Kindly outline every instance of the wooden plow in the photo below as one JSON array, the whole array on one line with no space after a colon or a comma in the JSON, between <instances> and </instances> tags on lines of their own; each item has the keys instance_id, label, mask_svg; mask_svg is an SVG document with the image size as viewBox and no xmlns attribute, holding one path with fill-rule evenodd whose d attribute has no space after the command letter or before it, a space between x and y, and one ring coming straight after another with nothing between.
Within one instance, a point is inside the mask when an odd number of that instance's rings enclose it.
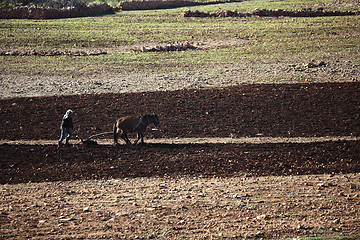
<instances>
[{"instance_id":1,"label":"wooden plow","mask_svg":"<svg viewBox=\"0 0 360 240\"><path fill-rule=\"evenodd\" d=\"M104 132L92 135L85 139L84 139L79 135L79 131L75 131L75 135L77 139L78 138L81 142L83 144L87 146L93 146L98 145L98 142L94 140L91 139L91 138L104 135L111 134L114 132Z\"/></svg>"}]
</instances>

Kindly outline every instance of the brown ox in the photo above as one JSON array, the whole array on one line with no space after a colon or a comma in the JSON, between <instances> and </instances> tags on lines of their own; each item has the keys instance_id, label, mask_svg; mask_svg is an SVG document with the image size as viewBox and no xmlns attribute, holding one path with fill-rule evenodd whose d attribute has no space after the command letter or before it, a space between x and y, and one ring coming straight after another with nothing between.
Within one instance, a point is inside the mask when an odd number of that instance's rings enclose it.
<instances>
[{"instance_id":1,"label":"brown ox","mask_svg":"<svg viewBox=\"0 0 360 240\"><path fill-rule=\"evenodd\" d=\"M159 120L157 115L155 114L147 114L140 117L136 117L128 116L122 117L116 120L113 129L114 145L118 144L118 136L120 133L120 137L127 143L125 144L131 144L131 143L127 135L128 132L132 132L137 131L138 136L137 140L135 140L134 144L135 146L140 139L141 139L141 143L144 143L144 134L143 134L149 124L154 123L155 127L159 127Z\"/></svg>"}]
</instances>

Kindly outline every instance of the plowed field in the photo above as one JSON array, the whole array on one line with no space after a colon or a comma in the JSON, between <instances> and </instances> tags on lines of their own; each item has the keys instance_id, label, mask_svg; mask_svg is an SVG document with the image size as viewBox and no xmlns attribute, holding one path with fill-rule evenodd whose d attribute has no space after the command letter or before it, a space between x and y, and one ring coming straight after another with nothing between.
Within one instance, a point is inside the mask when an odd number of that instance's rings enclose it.
<instances>
[{"instance_id":1,"label":"plowed field","mask_svg":"<svg viewBox=\"0 0 360 240\"><path fill-rule=\"evenodd\" d=\"M62 116L69 107L75 111L75 127L84 137L111 130L115 118L126 115L138 115L155 112L159 115L162 131L148 131L145 137L166 139L199 138L282 137L360 136L360 83L324 83L311 84L246 85L224 88L117 94L81 95L31 98L13 98L0 101L0 139L18 141L18 145L6 143L0 145L1 225L0 237L12 239L86 239L113 238L117 239L182 238L200 239L225 238L272 238L329 236L334 238L344 236L355 239L359 236L360 145L358 140L297 143L236 144L216 143L147 143L137 146L83 145L74 139L71 146L57 148L56 143L60 133L59 127ZM40 144L24 145L19 140L37 140ZM42 140L52 140L54 145L41 145Z\"/></svg>"}]
</instances>

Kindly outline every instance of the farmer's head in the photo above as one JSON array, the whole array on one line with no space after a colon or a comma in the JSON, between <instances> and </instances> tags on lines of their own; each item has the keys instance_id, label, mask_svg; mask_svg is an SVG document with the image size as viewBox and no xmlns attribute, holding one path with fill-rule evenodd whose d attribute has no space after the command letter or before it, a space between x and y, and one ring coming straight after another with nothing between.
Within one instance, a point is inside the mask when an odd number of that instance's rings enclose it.
<instances>
[{"instance_id":1,"label":"farmer's head","mask_svg":"<svg viewBox=\"0 0 360 240\"><path fill-rule=\"evenodd\" d=\"M70 108L68 111L67 109L66 115L70 116L74 113L73 112Z\"/></svg>"}]
</instances>

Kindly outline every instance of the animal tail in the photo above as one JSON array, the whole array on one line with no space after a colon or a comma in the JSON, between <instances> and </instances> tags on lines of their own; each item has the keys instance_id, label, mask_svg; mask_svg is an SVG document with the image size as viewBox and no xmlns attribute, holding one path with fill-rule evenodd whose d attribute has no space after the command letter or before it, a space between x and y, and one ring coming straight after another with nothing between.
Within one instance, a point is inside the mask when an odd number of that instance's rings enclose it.
<instances>
[{"instance_id":1,"label":"animal tail","mask_svg":"<svg viewBox=\"0 0 360 240\"><path fill-rule=\"evenodd\" d=\"M117 144L118 143L118 139L117 126L116 121L113 126L113 134L114 144Z\"/></svg>"}]
</instances>

